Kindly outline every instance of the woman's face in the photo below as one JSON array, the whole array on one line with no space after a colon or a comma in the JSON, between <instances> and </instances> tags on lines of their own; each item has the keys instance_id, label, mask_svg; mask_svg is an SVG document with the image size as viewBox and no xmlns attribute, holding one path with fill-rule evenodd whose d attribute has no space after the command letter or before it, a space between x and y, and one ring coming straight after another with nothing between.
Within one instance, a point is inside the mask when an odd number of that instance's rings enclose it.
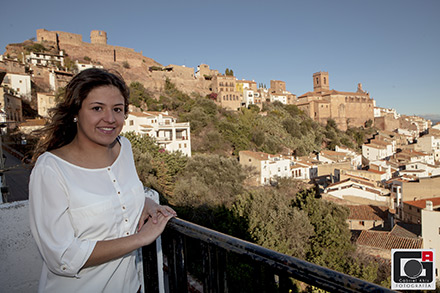
<instances>
[{"instance_id":1,"label":"woman's face","mask_svg":"<svg viewBox=\"0 0 440 293\"><path fill-rule=\"evenodd\" d=\"M111 86L101 86L91 90L87 96L83 101L77 116L77 139L84 145L95 146L99 145L108 147L112 144L120 133L122 129L125 117L124 108L124 98L118 88Z\"/></svg>"}]
</instances>

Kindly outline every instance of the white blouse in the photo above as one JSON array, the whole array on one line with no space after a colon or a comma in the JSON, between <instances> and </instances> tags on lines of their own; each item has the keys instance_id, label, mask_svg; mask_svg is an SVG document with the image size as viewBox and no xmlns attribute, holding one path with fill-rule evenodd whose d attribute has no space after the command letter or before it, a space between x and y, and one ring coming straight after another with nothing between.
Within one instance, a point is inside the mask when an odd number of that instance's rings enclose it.
<instances>
[{"instance_id":1,"label":"white blouse","mask_svg":"<svg viewBox=\"0 0 440 293\"><path fill-rule=\"evenodd\" d=\"M29 188L30 223L32 232L44 261L38 292L137 292L140 282L136 266L136 251L115 260L93 267L81 269L88 259L98 241L118 238L134 234L143 209L145 198L143 186L136 173L130 142L126 138L120 137L121 151L114 163L109 168L89 169L77 166L66 161L47 151L39 157L31 174Z\"/></svg>"}]
</instances>

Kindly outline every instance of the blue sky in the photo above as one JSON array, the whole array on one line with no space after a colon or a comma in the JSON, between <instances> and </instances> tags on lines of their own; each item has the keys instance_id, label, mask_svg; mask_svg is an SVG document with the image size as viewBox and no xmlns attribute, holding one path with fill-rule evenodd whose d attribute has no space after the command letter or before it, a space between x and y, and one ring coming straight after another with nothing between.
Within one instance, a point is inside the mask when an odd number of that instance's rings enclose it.
<instances>
[{"instance_id":1,"label":"blue sky","mask_svg":"<svg viewBox=\"0 0 440 293\"><path fill-rule=\"evenodd\" d=\"M6 44L20 42L37 36L35 31L40 28L82 34L83 41L90 42L90 30L103 30L107 32L108 44L132 48L164 65L175 64L194 68L203 63L223 73L227 67L233 70L236 77L270 85L270 80L284 80L288 90L299 96L313 89L312 74L319 71L329 71L330 88L341 91L356 91L358 82L375 100L378 107L394 108L401 114L411 115L440 114L440 2L436 0L316 0L312 1L280 0L263 1L257 0L212 1L208 0L167 0L85 1L81 0L71 1L50 0L42 1L25 0L17 2L7 1L1 5L0 54L4 53Z\"/></svg>"}]
</instances>

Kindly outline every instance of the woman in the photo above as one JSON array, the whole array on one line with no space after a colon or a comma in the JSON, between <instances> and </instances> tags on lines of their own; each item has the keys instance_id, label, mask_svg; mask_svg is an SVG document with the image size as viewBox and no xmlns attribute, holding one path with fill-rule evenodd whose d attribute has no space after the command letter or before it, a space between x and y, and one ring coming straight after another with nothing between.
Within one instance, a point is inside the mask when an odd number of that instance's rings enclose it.
<instances>
[{"instance_id":1,"label":"woman","mask_svg":"<svg viewBox=\"0 0 440 293\"><path fill-rule=\"evenodd\" d=\"M149 198L145 197L143 187L136 172L130 142L125 138L119 136L128 110L129 91L122 78L111 72L99 69L87 69L75 76L66 87L65 99L52 110L52 122L39 132L42 137L35 154L36 163L31 175L29 188L30 218L32 232L44 261L39 288L41 292L137 292L141 285L138 276L135 262L137 249L153 242L163 231L169 219L176 215L175 211L169 207L159 205Z\"/></svg>"}]
</instances>

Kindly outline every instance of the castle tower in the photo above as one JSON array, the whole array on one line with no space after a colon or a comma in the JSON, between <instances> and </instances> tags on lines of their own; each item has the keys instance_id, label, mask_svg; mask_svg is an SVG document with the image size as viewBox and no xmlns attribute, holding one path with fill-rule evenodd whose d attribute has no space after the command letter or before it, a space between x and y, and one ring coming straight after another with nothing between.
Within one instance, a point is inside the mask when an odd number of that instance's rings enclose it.
<instances>
[{"instance_id":1,"label":"castle tower","mask_svg":"<svg viewBox=\"0 0 440 293\"><path fill-rule=\"evenodd\" d=\"M105 31L93 30L90 34L91 43L94 44L107 44L107 35Z\"/></svg>"},{"instance_id":2,"label":"castle tower","mask_svg":"<svg viewBox=\"0 0 440 293\"><path fill-rule=\"evenodd\" d=\"M329 76L328 72L318 72L313 74L313 79L314 91L317 92L329 90Z\"/></svg>"}]
</instances>

